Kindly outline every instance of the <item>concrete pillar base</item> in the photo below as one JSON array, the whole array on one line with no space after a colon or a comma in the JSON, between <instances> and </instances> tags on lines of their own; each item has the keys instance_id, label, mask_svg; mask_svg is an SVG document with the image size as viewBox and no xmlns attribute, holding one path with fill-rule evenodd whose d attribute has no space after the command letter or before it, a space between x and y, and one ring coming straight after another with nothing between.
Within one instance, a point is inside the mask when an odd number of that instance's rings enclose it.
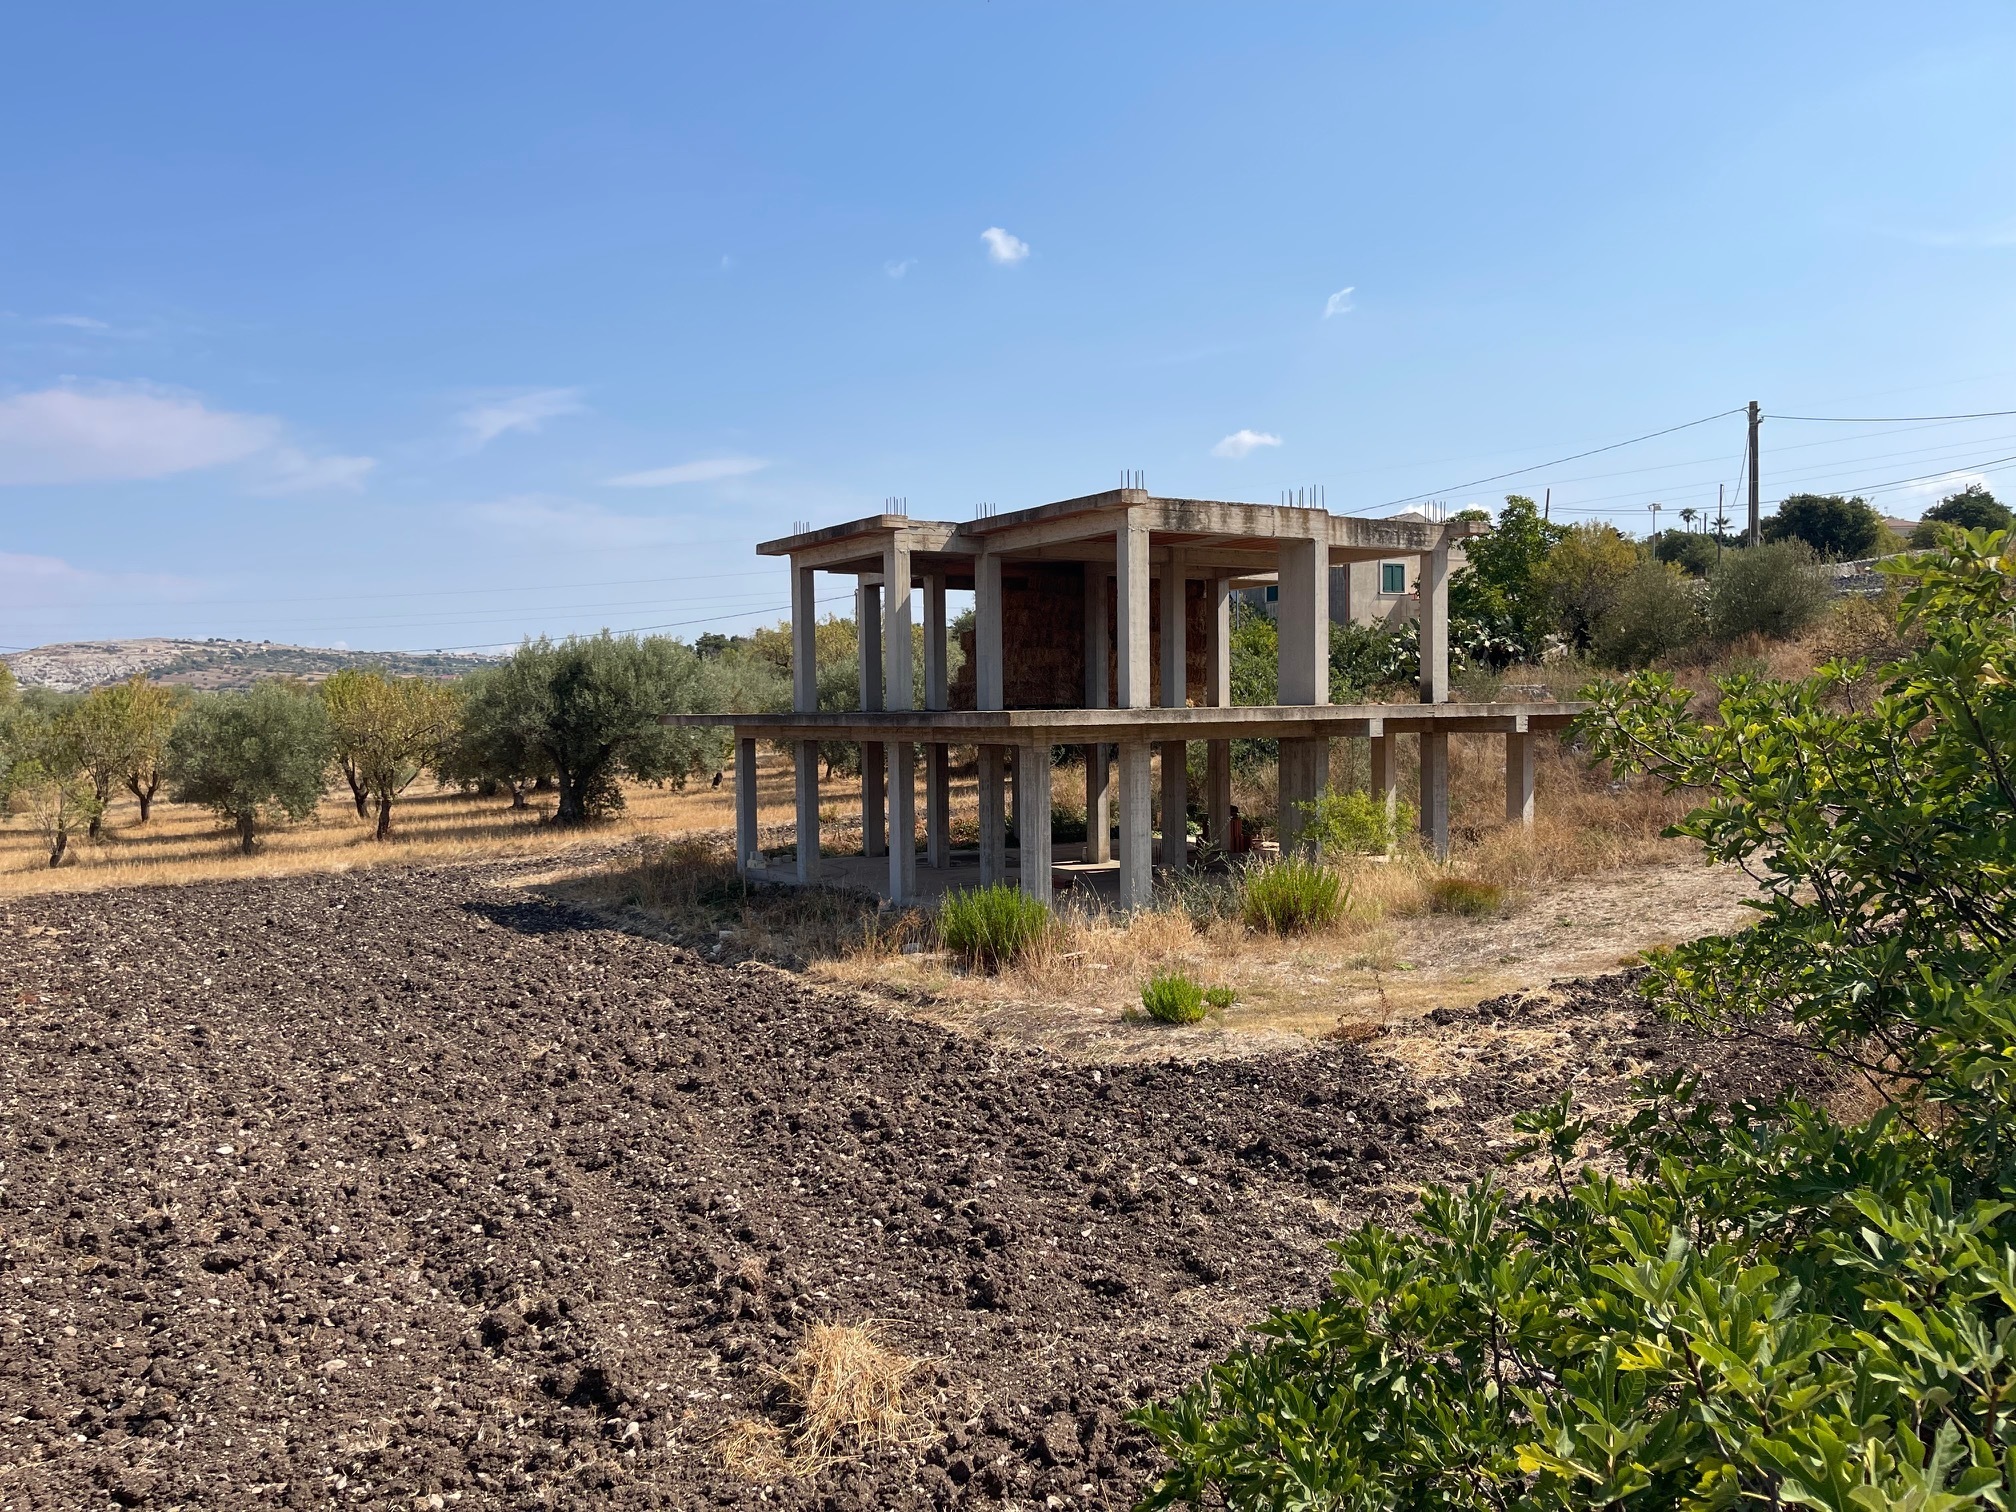
<instances>
[{"instance_id":1,"label":"concrete pillar base","mask_svg":"<svg viewBox=\"0 0 2016 1512\"><path fill-rule=\"evenodd\" d=\"M820 753L818 741L798 741L795 748L796 846L796 881L803 886L817 882L821 876L819 771Z\"/></svg>"},{"instance_id":2,"label":"concrete pillar base","mask_svg":"<svg viewBox=\"0 0 2016 1512\"><path fill-rule=\"evenodd\" d=\"M1105 863L1112 859L1113 792L1110 752L1103 743L1084 747L1086 770L1086 791L1085 804L1087 831L1084 859L1093 863Z\"/></svg>"},{"instance_id":3,"label":"concrete pillar base","mask_svg":"<svg viewBox=\"0 0 2016 1512\"><path fill-rule=\"evenodd\" d=\"M1160 742L1161 768L1162 831L1160 863L1164 868L1180 870L1187 865L1187 808L1188 804L1187 747L1183 741Z\"/></svg>"},{"instance_id":4,"label":"concrete pillar base","mask_svg":"<svg viewBox=\"0 0 2016 1512\"><path fill-rule=\"evenodd\" d=\"M1147 907L1152 902L1151 747L1147 742L1123 742L1118 746L1119 868L1119 907L1129 911Z\"/></svg>"},{"instance_id":5,"label":"concrete pillar base","mask_svg":"<svg viewBox=\"0 0 2016 1512\"><path fill-rule=\"evenodd\" d=\"M1281 853L1285 856L1302 847L1301 837L1308 818L1303 808L1322 794L1328 782L1329 741L1325 739L1284 740L1279 743L1279 783L1278 828Z\"/></svg>"},{"instance_id":6,"label":"concrete pillar base","mask_svg":"<svg viewBox=\"0 0 2016 1512\"><path fill-rule=\"evenodd\" d=\"M1505 769L1506 775L1506 816L1508 821L1532 828L1535 818L1535 737L1528 732L1513 732L1506 735Z\"/></svg>"},{"instance_id":7,"label":"concrete pillar base","mask_svg":"<svg viewBox=\"0 0 2016 1512\"><path fill-rule=\"evenodd\" d=\"M1047 746L1021 746L1015 755L1018 778L1018 833L1020 841L1020 888L1025 894L1046 904L1052 900L1051 783L1052 770Z\"/></svg>"},{"instance_id":8,"label":"concrete pillar base","mask_svg":"<svg viewBox=\"0 0 2016 1512\"><path fill-rule=\"evenodd\" d=\"M950 865L949 787L949 747L940 742L927 746L926 803L927 863L934 868L944 868Z\"/></svg>"},{"instance_id":9,"label":"concrete pillar base","mask_svg":"<svg viewBox=\"0 0 2016 1512\"><path fill-rule=\"evenodd\" d=\"M997 745L982 745L978 748L979 802L979 880L983 886L1004 880L1006 872L1004 748Z\"/></svg>"},{"instance_id":10,"label":"concrete pillar base","mask_svg":"<svg viewBox=\"0 0 2016 1512\"><path fill-rule=\"evenodd\" d=\"M863 743L860 749L863 856L876 857L886 853L884 820L885 816L884 799L884 746L879 743Z\"/></svg>"},{"instance_id":11,"label":"concrete pillar base","mask_svg":"<svg viewBox=\"0 0 2016 1512\"><path fill-rule=\"evenodd\" d=\"M1451 847L1449 820L1449 738L1447 733L1424 733L1420 735L1420 799L1419 830L1437 860L1447 860Z\"/></svg>"},{"instance_id":12,"label":"concrete pillar base","mask_svg":"<svg viewBox=\"0 0 2016 1512\"><path fill-rule=\"evenodd\" d=\"M915 902L917 895L915 828L915 745L907 742L898 742L887 745L889 883L888 894L892 902L903 904Z\"/></svg>"}]
</instances>

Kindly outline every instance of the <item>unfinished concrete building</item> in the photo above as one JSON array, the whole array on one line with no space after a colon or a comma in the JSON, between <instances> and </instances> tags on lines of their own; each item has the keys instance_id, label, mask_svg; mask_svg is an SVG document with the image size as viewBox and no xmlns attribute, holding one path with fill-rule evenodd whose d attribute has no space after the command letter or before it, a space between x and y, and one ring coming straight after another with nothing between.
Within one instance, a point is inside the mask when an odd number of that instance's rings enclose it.
<instances>
[{"instance_id":1,"label":"unfinished concrete building","mask_svg":"<svg viewBox=\"0 0 2016 1512\"><path fill-rule=\"evenodd\" d=\"M1285 852L1297 846L1304 809L1326 785L1332 740L1367 739L1373 787L1392 806L1398 792L1397 738L1415 736L1420 770L1420 829L1438 853L1448 854L1449 735L1470 731L1504 735L1507 817L1532 821L1535 734L1564 725L1575 710L1559 703L1449 703L1448 592L1451 549L1486 527L1471 521L1355 518L1318 509L1165 498L1128 488L958 523L882 514L762 543L758 553L790 559L795 710L776 715L667 716L667 722L733 725L736 744L737 858L744 875L774 880L867 882L859 864L820 856L820 742L860 743L863 857L880 859L873 880L888 899L905 903L963 881L1011 880L1047 901L1057 881L1115 873L1122 908L1149 903L1155 866L1187 866L1188 743L1207 745L1204 839L1223 849L1230 831L1233 740L1279 740L1279 841ZM1421 626L1418 704L1329 705L1330 591L1355 563L1413 562ZM818 711L814 643L816 577L823 572L855 578L863 707L844 712ZM1229 637L1232 593L1272 586L1279 639L1278 702L1260 707L1231 704ZM774 869L758 845L756 768L758 740L785 741L796 752L796 859ZM1079 746L1085 754L1087 837L1080 857L1058 857L1051 846L1052 749ZM978 853L953 853L949 805L951 749L977 748L980 820ZM958 683L947 677L947 592L974 592L974 638ZM1152 751L1161 747L1163 842L1152 832ZM922 618L922 709L916 708L912 627ZM915 846L918 764L923 765L924 853ZM1017 849L1007 846L1011 780Z\"/></svg>"}]
</instances>

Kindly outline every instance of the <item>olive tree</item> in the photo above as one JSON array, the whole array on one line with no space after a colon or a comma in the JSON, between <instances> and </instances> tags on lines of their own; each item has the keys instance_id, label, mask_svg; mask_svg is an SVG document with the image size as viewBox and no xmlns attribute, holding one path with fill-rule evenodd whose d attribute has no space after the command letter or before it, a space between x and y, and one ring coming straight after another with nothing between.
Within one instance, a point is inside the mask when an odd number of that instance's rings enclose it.
<instances>
[{"instance_id":1,"label":"olive tree","mask_svg":"<svg viewBox=\"0 0 2016 1512\"><path fill-rule=\"evenodd\" d=\"M138 800L141 824L147 822L162 779L161 767L167 739L179 712L175 694L136 675L128 681L95 688L65 711L63 720L91 786L95 804L89 825L89 838L96 840L114 788L124 785Z\"/></svg>"},{"instance_id":2,"label":"olive tree","mask_svg":"<svg viewBox=\"0 0 2016 1512\"><path fill-rule=\"evenodd\" d=\"M439 682L419 677L389 678L378 671L344 671L325 681L322 701L327 712L331 747L363 815L369 802L377 804L376 840L389 838L394 801L435 757L456 716L456 700L452 691ZM341 681L341 688L331 697L328 685Z\"/></svg>"},{"instance_id":3,"label":"olive tree","mask_svg":"<svg viewBox=\"0 0 2016 1512\"><path fill-rule=\"evenodd\" d=\"M0 810L26 813L49 847L49 867L59 867L66 856L74 829L81 824L95 828L101 806L64 707L15 706L0 712Z\"/></svg>"},{"instance_id":4,"label":"olive tree","mask_svg":"<svg viewBox=\"0 0 2016 1512\"><path fill-rule=\"evenodd\" d=\"M660 714L715 711L718 691L700 659L684 644L666 637L617 637L605 632L597 636L525 642L497 674L500 718L550 761L560 795L554 822L571 826L622 809L621 780L682 785L688 773L718 762L725 743L720 731L672 729L658 723Z\"/></svg>"},{"instance_id":5,"label":"olive tree","mask_svg":"<svg viewBox=\"0 0 2016 1512\"><path fill-rule=\"evenodd\" d=\"M513 810L528 808L527 794L543 781L550 785L555 769L532 724L521 718L524 701L512 699L507 668L487 669L465 677L456 687L457 715L433 756L433 770L440 781L487 795L501 790L510 792Z\"/></svg>"},{"instance_id":6,"label":"olive tree","mask_svg":"<svg viewBox=\"0 0 2016 1512\"><path fill-rule=\"evenodd\" d=\"M313 812L324 793L332 757L326 709L319 699L277 679L256 683L249 692L208 694L194 700L171 734L167 754L167 775L173 800L204 805L237 830L242 853L253 852L258 827L279 817L299 821Z\"/></svg>"}]
</instances>

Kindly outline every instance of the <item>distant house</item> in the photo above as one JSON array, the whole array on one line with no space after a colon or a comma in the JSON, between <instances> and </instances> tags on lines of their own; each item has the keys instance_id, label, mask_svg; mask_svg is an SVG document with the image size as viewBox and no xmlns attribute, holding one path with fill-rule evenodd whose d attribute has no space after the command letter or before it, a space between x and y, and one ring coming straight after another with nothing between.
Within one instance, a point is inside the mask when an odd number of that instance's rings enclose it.
<instances>
[{"instance_id":1,"label":"distant house","mask_svg":"<svg viewBox=\"0 0 2016 1512\"><path fill-rule=\"evenodd\" d=\"M1412 556L1396 556L1390 559L1344 563L1330 567L1329 616L1333 623L1396 627L1419 618L1419 558ZM1278 585L1239 590L1234 596L1273 618L1278 600ZM1440 517L1420 510L1407 510L1389 517L1397 521L1440 524ZM1452 542L1449 553L1451 575L1468 568L1463 546Z\"/></svg>"}]
</instances>

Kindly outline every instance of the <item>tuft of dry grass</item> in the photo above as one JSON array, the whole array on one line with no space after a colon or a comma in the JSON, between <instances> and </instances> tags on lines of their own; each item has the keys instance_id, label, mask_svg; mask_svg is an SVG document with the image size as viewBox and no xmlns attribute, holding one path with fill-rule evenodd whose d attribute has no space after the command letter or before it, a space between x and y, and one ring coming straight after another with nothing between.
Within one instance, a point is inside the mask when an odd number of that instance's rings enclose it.
<instances>
[{"instance_id":1,"label":"tuft of dry grass","mask_svg":"<svg viewBox=\"0 0 2016 1512\"><path fill-rule=\"evenodd\" d=\"M727 1472L748 1483L760 1485L775 1484L792 1471L786 1452L786 1437L782 1428L761 1419L743 1418L735 1420L713 1443L715 1458Z\"/></svg>"},{"instance_id":2,"label":"tuft of dry grass","mask_svg":"<svg viewBox=\"0 0 2016 1512\"><path fill-rule=\"evenodd\" d=\"M799 1413L793 1436L793 1461L807 1469L842 1458L856 1458L876 1448L897 1446L914 1440L922 1425L904 1405L904 1388L922 1362L887 1345L872 1322L847 1325L818 1323L809 1327L794 1359L779 1375Z\"/></svg>"}]
</instances>

